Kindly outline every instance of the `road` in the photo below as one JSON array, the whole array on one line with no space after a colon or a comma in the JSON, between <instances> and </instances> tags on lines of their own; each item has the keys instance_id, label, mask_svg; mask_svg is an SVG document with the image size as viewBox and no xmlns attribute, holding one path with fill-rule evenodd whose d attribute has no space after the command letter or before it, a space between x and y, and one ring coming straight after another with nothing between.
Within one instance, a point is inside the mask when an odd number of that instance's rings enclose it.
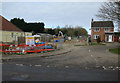
<instances>
[{"instance_id":1,"label":"road","mask_svg":"<svg viewBox=\"0 0 120 83\"><path fill-rule=\"evenodd\" d=\"M36 57L20 59L13 59L9 61L4 61L2 65L3 73L3 81L15 81L13 80L22 81L117 81L118 79L118 68L119 70L118 63L118 55L116 54L110 53L108 50L108 48L112 48L117 46L117 44L107 44L109 45L91 46L79 46L69 45L69 48L71 48L71 51L69 52L64 54L47 57ZM67 49L66 47L65 49Z\"/></svg>"}]
</instances>

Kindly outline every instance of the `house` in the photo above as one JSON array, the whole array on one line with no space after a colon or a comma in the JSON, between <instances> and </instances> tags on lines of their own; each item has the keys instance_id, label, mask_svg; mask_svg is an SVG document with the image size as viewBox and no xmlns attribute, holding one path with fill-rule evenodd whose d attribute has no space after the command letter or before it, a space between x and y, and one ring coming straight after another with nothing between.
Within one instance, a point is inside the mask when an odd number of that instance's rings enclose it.
<instances>
[{"instance_id":1,"label":"house","mask_svg":"<svg viewBox=\"0 0 120 83\"><path fill-rule=\"evenodd\" d=\"M114 42L114 26L112 21L94 21L92 18L91 25L91 40L94 42L96 42L98 37L100 37L100 40L103 42Z\"/></svg>"},{"instance_id":2,"label":"house","mask_svg":"<svg viewBox=\"0 0 120 83\"><path fill-rule=\"evenodd\" d=\"M120 42L120 32L114 32L114 42Z\"/></svg>"},{"instance_id":3,"label":"house","mask_svg":"<svg viewBox=\"0 0 120 83\"><path fill-rule=\"evenodd\" d=\"M33 34L29 32L25 32L20 29L16 26L3 17L1 15L0 17L0 32L1 36L0 39L1 37L0 42L10 42L17 41L18 37L21 36L28 36L26 35L30 36Z\"/></svg>"}]
</instances>

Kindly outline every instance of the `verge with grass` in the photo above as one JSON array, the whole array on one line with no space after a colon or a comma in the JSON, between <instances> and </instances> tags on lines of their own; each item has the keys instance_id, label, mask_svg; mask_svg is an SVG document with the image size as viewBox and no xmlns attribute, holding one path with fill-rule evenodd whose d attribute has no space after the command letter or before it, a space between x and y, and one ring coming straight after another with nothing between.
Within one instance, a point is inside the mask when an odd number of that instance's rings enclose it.
<instances>
[{"instance_id":1,"label":"verge with grass","mask_svg":"<svg viewBox=\"0 0 120 83\"><path fill-rule=\"evenodd\" d=\"M120 54L120 48L113 48L111 49L108 50L113 53Z\"/></svg>"},{"instance_id":2,"label":"verge with grass","mask_svg":"<svg viewBox=\"0 0 120 83\"><path fill-rule=\"evenodd\" d=\"M76 46L88 46L86 45L81 45L77 44L79 45L73 45Z\"/></svg>"},{"instance_id":3,"label":"verge with grass","mask_svg":"<svg viewBox=\"0 0 120 83\"><path fill-rule=\"evenodd\" d=\"M105 45L107 44L101 43L92 42L92 43L89 44L92 45Z\"/></svg>"},{"instance_id":4,"label":"verge with grass","mask_svg":"<svg viewBox=\"0 0 120 83\"><path fill-rule=\"evenodd\" d=\"M93 42L94 43L89 43L90 46L97 45L107 45L103 43L99 43ZM87 45L83 45L77 44L79 45L73 45L76 46L89 46Z\"/></svg>"}]
</instances>

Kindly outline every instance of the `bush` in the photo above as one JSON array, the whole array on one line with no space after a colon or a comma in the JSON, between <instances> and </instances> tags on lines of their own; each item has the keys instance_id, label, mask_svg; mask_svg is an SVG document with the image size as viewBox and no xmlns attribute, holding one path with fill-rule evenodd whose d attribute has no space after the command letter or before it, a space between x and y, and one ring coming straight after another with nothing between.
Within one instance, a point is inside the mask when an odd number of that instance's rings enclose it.
<instances>
[{"instance_id":1,"label":"bush","mask_svg":"<svg viewBox=\"0 0 120 83\"><path fill-rule=\"evenodd\" d=\"M100 37L97 38L97 43L98 43L102 42L100 41Z\"/></svg>"},{"instance_id":2,"label":"bush","mask_svg":"<svg viewBox=\"0 0 120 83\"><path fill-rule=\"evenodd\" d=\"M89 42L91 42L91 38L89 38Z\"/></svg>"},{"instance_id":3,"label":"bush","mask_svg":"<svg viewBox=\"0 0 120 83\"><path fill-rule=\"evenodd\" d=\"M120 39L118 41L120 44Z\"/></svg>"}]
</instances>

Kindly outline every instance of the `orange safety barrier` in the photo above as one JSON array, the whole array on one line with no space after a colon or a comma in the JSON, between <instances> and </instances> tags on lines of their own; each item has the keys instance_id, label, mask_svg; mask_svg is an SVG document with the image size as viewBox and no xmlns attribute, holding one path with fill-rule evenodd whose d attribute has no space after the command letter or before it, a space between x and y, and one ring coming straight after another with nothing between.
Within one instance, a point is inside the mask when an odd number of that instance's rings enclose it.
<instances>
[{"instance_id":1,"label":"orange safety barrier","mask_svg":"<svg viewBox=\"0 0 120 83\"><path fill-rule=\"evenodd\" d=\"M0 52L9 53L18 53L22 52L25 53L23 52L28 53L34 53L46 51L50 51L54 49L45 49L45 44L29 45L22 44L18 45L12 45L0 44Z\"/></svg>"}]
</instances>

